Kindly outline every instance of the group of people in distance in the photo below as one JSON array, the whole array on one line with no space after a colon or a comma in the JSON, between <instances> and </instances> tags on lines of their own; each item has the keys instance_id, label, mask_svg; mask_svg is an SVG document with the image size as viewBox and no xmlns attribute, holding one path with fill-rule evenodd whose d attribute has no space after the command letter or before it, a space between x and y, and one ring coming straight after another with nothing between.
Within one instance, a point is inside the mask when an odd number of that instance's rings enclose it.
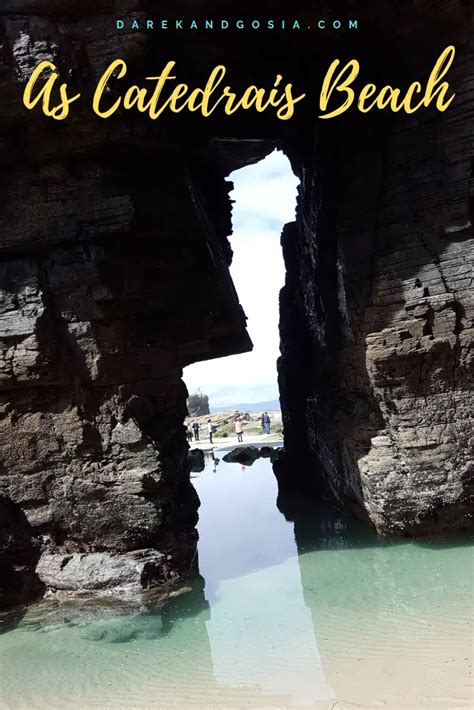
<instances>
[{"instance_id":1,"label":"group of people in distance","mask_svg":"<svg viewBox=\"0 0 474 710\"><path fill-rule=\"evenodd\" d=\"M193 423L188 425L186 433L188 442L199 442L201 426L196 419ZM243 431L244 423L239 414L235 418L234 427L238 442L243 442ZM263 412L260 418L262 430L262 433L266 434L270 434L271 424L271 420L268 412ZM206 428L210 444L213 444L213 436L217 431L217 427L213 425L211 419L208 419L207 426Z\"/></svg>"},{"instance_id":2,"label":"group of people in distance","mask_svg":"<svg viewBox=\"0 0 474 710\"><path fill-rule=\"evenodd\" d=\"M200 433L201 427L198 421L195 420L192 424L188 425L186 433L188 442L193 442L191 441L200 442ZM208 436L211 444L213 440L213 434L217 432L217 427L213 424L210 418L207 423Z\"/></svg>"},{"instance_id":3,"label":"group of people in distance","mask_svg":"<svg viewBox=\"0 0 474 710\"><path fill-rule=\"evenodd\" d=\"M271 424L271 420L268 412L263 412L260 418L262 430L262 433L266 434L270 434ZM243 429L244 423L240 416L236 416L235 423L235 431L237 435L238 442L243 442Z\"/></svg>"}]
</instances>

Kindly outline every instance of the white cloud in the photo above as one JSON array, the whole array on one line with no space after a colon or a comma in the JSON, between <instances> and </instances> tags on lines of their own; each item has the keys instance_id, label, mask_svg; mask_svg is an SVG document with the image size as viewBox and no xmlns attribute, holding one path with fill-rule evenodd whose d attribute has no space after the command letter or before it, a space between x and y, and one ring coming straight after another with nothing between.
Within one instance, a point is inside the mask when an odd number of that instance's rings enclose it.
<instances>
[{"instance_id":1,"label":"white cloud","mask_svg":"<svg viewBox=\"0 0 474 710\"><path fill-rule=\"evenodd\" d=\"M184 378L190 392L200 389L210 396L212 406L224 406L239 402L253 402L274 398L278 395L276 368L276 360L279 354L278 313L278 295L284 281L284 267L280 241L281 230L285 223L294 219L298 179L292 173L288 159L280 152L275 151L260 163L240 169L230 176L235 185L231 197L235 202L233 210L233 234L230 239L234 254L231 272L240 300L248 319L248 329L254 345L253 352L195 364L185 369Z\"/></svg>"}]
</instances>

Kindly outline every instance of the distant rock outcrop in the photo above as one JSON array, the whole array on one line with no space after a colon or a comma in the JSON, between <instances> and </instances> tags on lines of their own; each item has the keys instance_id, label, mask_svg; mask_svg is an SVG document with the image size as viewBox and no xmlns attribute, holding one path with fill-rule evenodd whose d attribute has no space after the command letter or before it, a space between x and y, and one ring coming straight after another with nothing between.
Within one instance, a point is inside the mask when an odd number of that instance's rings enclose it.
<instances>
[{"instance_id":1,"label":"distant rock outcrop","mask_svg":"<svg viewBox=\"0 0 474 710\"><path fill-rule=\"evenodd\" d=\"M209 415L210 411L209 404L209 399L208 395L199 392L190 395L187 400L187 406L190 417L196 417L200 416Z\"/></svg>"}]
</instances>

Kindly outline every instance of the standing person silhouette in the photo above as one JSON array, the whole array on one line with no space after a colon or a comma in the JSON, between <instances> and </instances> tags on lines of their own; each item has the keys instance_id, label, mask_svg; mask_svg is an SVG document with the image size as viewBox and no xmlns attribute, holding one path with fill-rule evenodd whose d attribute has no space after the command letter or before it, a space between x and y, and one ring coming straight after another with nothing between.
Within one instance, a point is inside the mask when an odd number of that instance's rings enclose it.
<instances>
[{"instance_id":1,"label":"standing person silhouette","mask_svg":"<svg viewBox=\"0 0 474 710\"><path fill-rule=\"evenodd\" d=\"M239 443L243 442L243 423L240 417L237 417L235 421L235 431L237 435L237 439Z\"/></svg>"},{"instance_id":2,"label":"standing person silhouette","mask_svg":"<svg viewBox=\"0 0 474 710\"><path fill-rule=\"evenodd\" d=\"M264 433L269 434L270 434L270 429L271 421L269 416L267 412L265 412L263 416Z\"/></svg>"},{"instance_id":3,"label":"standing person silhouette","mask_svg":"<svg viewBox=\"0 0 474 710\"><path fill-rule=\"evenodd\" d=\"M209 441L211 445L213 442L213 438L214 428L212 424L211 419L209 419L208 421L208 425Z\"/></svg>"},{"instance_id":4,"label":"standing person silhouette","mask_svg":"<svg viewBox=\"0 0 474 710\"><path fill-rule=\"evenodd\" d=\"M195 441L199 441L200 440L199 429L200 431L200 426L198 422L196 421L194 421L192 427L192 428L194 432L194 437Z\"/></svg>"}]
</instances>

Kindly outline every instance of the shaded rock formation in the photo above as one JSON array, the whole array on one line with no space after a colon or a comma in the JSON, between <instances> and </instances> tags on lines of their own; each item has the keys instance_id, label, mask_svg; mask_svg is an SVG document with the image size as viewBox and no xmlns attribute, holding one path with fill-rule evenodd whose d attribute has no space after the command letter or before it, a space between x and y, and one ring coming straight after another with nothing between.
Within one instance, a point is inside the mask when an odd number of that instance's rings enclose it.
<instances>
[{"instance_id":1,"label":"shaded rock formation","mask_svg":"<svg viewBox=\"0 0 474 710\"><path fill-rule=\"evenodd\" d=\"M190 483L184 427L187 392L181 380L182 367L193 361L250 349L244 316L228 273L229 245L212 225L208 208L193 185L182 149L143 122L129 123L125 117L110 123L94 120L87 104L72 121L58 126L22 109L21 94L26 69L47 56L70 70L75 80L92 86L109 61L109 52L119 55L124 47L113 31L111 17L99 13L114 10L113 3L70 5L64 16L58 17L59 4L36 2L7 4L2 26L1 113L3 161L1 219L0 384L1 390L0 491L21 510L41 543L44 558L38 568L38 575L52 589L62 588L71 569L76 580L85 579L90 570L87 554L101 555L97 589L125 581L117 577L116 554L123 554L124 567L135 553L154 562L147 567L146 583L167 581L186 573L195 557L198 498ZM143 56L143 37L135 36L128 50ZM149 181L149 167L157 164L156 183ZM213 287L195 289L195 276ZM132 582L144 576L134 571Z\"/></svg>"},{"instance_id":2,"label":"shaded rock formation","mask_svg":"<svg viewBox=\"0 0 474 710\"><path fill-rule=\"evenodd\" d=\"M227 463L238 463L247 466L251 466L258 458L268 458L273 462L278 456L282 449L281 447L275 448L266 446L259 448L256 446L245 446L233 449L223 456L223 461Z\"/></svg>"},{"instance_id":3,"label":"shaded rock formation","mask_svg":"<svg viewBox=\"0 0 474 710\"><path fill-rule=\"evenodd\" d=\"M40 541L35 535L32 527L28 522L25 515L19 506L14 504L8 497L0 495L0 608L8 607L41 595L44 591L44 586L34 572L35 565L39 558L41 551Z\"/></svg>"},{"instance_id":4,"label":"shaded rock formation","mask_svg":"<svg viewBox=\"0 0 474 710\"><path fill-rule=\"evenodd\" d=\"M471 448L472 240L472 88L469 81L474 65L470 9L462 0L369 3L358 14L361 31L342 35L261 34L242 57L242 32L189 34L177 43L175 34L116 33L114 17L147 16L154 5L146 0L61 2L54 0L5 0L1 7L0 112L2 166L0 262L0 491L25 518L32 540L39 540L44 557L38 571L53 590L63 584L66 557L88 566L87 554L100 554L113 580L116 555L152 557L155 583L182 576L194 561L198 499L190 483L183 423L187 393L180 379L184 365L250 349L243 313L229 275L231 218L229 173L282 147L301 181L297 219L282 236L288 278L281 297L281 357L279 368L288 465L281 468L281 485L330 491L338 500L370 518L380 532L427 533L466 528L470 523ZM234 87L266 85L281 71L308 95L292 120L281 122L271 115L246 112L204 119L193 114L165 115L155 123L136 113L120 113L103 122L90 109L90 91L113 57L127 58L130 84L172 57L188 85L201 86L224 53ZM408 117L381 112L363 116L354 111L333 122L316 121L317 94L330 60L357 56L374 81L401 84L428 74L440 50L455 41L458 54L451 74L457 100L444 115L430 110ZM43 58L50 58L83 96L71 118L59 125L23 108L21 96L27 74ZM221 4L161 4L161 16L222 16ZM296 4L291 12L314 21L314 11ZM33 542L26 544L31 574L36 563ZM354 13L350 0L339 3L341 16ZM238 10L251 17L256 7L246 2Z\"/></svg>"},{"instance_id":5,"label":"shaded rock formation","mask_svg":"<svg viewBox=\"0 0 474 710\"><path fill-rule=\"evenodd\" d=\"M473 407L473 271L472 124L474 96L468 78L474 63L474 44L451 26L448 34L457 47L457 59L449 77L457 98L446 113L429 111L410 117L398 114L374 122L364 117L341 127L331 145L316 144L314 153L293 165L301 180L299 211L296 223L285 227L282 240L287 267L287 280L281 296L281 339L280 382L289 466L279 479L290 486L295 475L306 489L329 492L343 505L370 519L380 533L427 534L472 529L474 508ZM413 65L408 72L401 62L400 71L408 82L421 75L426 55L406 39ZM317 476L306 475L317 464Z\"/></svg>"},{"instance_id":6,"label":"shaded rock formation","mask_svg":"<svg viewBox=\"0 0 474 710\"><path fill-rule=\"evenodd\" d=\"M194 448L189 451L187 460L189 464L191 472L202 472L205 467L205 460L204 451L200 449Z\"/></svg>"}]
</instances>

